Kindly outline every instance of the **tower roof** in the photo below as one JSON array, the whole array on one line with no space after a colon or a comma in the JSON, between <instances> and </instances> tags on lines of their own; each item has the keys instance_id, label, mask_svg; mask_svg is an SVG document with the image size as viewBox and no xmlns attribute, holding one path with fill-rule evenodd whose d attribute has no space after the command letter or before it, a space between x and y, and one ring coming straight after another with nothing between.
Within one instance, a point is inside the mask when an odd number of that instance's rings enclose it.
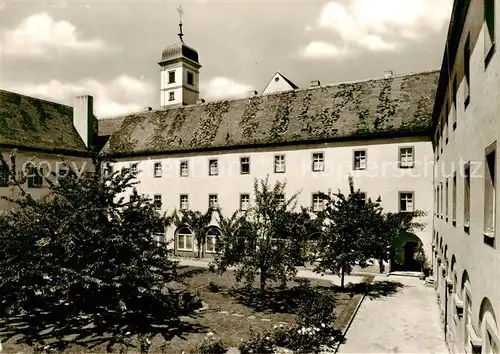
<instances>
[{"instance_id":1,"label":"tower roof","mask_svg":"<svg viewBox=\"0 0 500 354\"><path fill-rule=\"evenodd\" d=\"M178 59L185 58L198 64L199 64L198 52L194 49L182 42L178 42L173 44L166 47L162 52L162 56L160 64L166 62Z\"/></svg>"}]
</instances>

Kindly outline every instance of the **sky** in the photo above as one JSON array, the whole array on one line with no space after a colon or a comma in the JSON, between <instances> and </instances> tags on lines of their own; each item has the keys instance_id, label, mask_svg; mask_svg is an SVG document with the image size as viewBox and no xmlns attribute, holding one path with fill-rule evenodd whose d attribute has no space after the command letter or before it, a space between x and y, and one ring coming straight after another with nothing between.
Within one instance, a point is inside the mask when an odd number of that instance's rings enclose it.
<instances>
[{"instance_id":1,"label":"sky","mask_svg":"<svg viewBox=\"0 0 500 354\"><path fill-rule=\"evenodd\" d=\"M108 117L142 110L146 107L159 108L160 68L158 64L163 48L178 41L179 5L183 10L184 42L198 51L200 63L200 97L208 101L246 97L252 89L261 92L277 70L301 88L309 87L312 80L327 84L381 77L386 69L398 74L440 69L452 4L452 0L334 0L330 1L232 0L153 1L145 0L51 0L0 0L0 88L71 105L73 97L87 93L94 97L94 111L99 118Z\"/></svg>"}]
</instances>

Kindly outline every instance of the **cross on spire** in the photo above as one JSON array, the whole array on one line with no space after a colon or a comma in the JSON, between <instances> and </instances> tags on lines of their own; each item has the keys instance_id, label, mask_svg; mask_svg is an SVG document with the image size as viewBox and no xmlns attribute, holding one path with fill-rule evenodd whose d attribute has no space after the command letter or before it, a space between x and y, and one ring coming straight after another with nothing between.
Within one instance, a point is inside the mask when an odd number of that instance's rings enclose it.
<instances>
[{"instance_id":1,"label":"cross on spire","mask_svg":"<svg viewBox=\"0 0 500 354\"><path fill-rule=\"evenodd\" d=\"M182 18L184 13L182 8L180 5L177 9L177 11L179 15L179 20L180 20L179 24L180 32L179 31L178 35L182 43L184 43L183 39L183 35L184 35L182 31Z\"/></svg>"}]
</instances>

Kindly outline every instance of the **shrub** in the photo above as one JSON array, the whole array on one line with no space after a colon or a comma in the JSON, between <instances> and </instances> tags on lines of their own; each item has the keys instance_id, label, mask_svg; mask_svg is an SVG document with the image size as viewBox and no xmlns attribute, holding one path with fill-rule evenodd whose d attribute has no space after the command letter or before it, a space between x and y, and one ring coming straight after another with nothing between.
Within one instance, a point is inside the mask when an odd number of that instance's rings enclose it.
<instances>
[{"instance_id":1,"label":"shrub","mask_svg":"<svg viewBox=\"0 0 500 354\"><path fill-rule=\"evenodd\" d=\"M268 333L260 334L262 333L256 333L251 331L250 339L248 341L244 341L239 344L238 349L241 354L274 354L274 346L273 335Z\"/></svg>"},{"instance_id":2,"label":"shrub","mask_svg":"<svg viewBox=\"0 0 500 354\"><path fill-rule=\"evenodd\" d=\"M327 346L331 347L339 340L339 332L332 327L323 323L318 326L312 326L308 327L295 325L291 327L285 327L276 329L273 336L273 341L276 346L286 348L294 351L298 353L316 353L320 352L323 346Z\"/></svg>"},{"instance_id":3,"label":"shrub","mask_svg":"<svg viewBox=\"0 0 500 354\"><path fill-rule=\"evenodd\" d=\"M323 323L328 324L334 321L335 298L333 294L320 291L307 285L300 285L305 288L301 293L301 301L297 311L298 321L297 321L299 325L308 327L311 326L318 326Z\"/></svg>"},{"instance_id":4,"label":"shrub","mask_svg":"<svg viewBox=\"0 0 500 354\"><path fill-rule=\"evenodd\" d=\"M211 280L207 286L207 290L211 292L216 292L214 293L220 292L220 287L214 282L212 281Z\"/></svg>"},{"instance_id":5,"label":"shrub","mask_svg":"<svg viewBox=\"0 0 500 354\"><path fill-rule=\"evenodd\" d=\"M214 337L212 332L209 332L203 341L199 346L196 351L197 354L222 354L226 353L227 349L225 348L223 343L221 339L220 338L216 338Z\"/></svg>"}]
</instances>

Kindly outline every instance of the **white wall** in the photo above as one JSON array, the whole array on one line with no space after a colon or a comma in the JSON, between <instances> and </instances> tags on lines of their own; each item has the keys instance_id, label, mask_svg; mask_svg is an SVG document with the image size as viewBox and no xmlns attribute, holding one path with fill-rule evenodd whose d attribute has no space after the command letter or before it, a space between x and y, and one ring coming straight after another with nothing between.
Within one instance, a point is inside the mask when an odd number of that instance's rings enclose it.
<instances>
[{"instance_id":1,"label":"white wall","mask_svg":"<svg viewBox=\"0 0 500 354\"><path fill-rule=\"evenodd\" d=\"M276 73L268 84L264 90L262 94L266 94L278 92L285 91L293 89L289 83L278 73ZM275 80L278 79L278 81Z\"/></svg>"},{"instance_id":2,"label":"white wall","mask_svg":"<svg viewBox=\"0 0 500 354\"><path fill-rule=\"evenodd\" d=\"M268 174L270 183L278 181L287 181L286 193L288 197L301 190L298 203L307 206L312 206L312 194L317 191L328 192L328 189L348 191L348 174L354 177L355 187L368 193L368 197L375 198L380 195L385 210L397 212L399 207L399 191L413 191L415 195L415 208L429 212L423 220L428 226L423 232L416 233L422 240L426 250L430 252L432 221L432 150L431 143L425 139L411 138L386 141L364 141L349 143L329 143L295 147L222 151L212 153L162 156L154 157L146 157L140 160L121 160L115 164L115 168L127 167L132 163L139 162L138 166L140 183L137 187L138 192L150 195L162 193L163 209L170 213L179 206L179 194L185 193L189 194L189 208L195 210L206 211L208 206L208 194L217 194L219 205L226 214L230 214L239 208L240 193L253 194L253 183L255 178L264 178ZM399 169L399 146L414 146L415 167L411 169ZM353 171L353 149L367 149L368 169L359 171ZM312 172L312 152L325 152L325 172ZM286 173L274 173L273 156L277 153L284 153L286 157ZM249 156L251 161L250 174L240 175L240 156ZM215 176L208 176L208 164L210 158L218 158L219 174ZM180 177L180 160L189 160L189 177ZM161 178L153 178L154 162L162 162L163 173ZM173 230L169 230L169 237L172 237Z\"/></svg>"}]
</instances>

